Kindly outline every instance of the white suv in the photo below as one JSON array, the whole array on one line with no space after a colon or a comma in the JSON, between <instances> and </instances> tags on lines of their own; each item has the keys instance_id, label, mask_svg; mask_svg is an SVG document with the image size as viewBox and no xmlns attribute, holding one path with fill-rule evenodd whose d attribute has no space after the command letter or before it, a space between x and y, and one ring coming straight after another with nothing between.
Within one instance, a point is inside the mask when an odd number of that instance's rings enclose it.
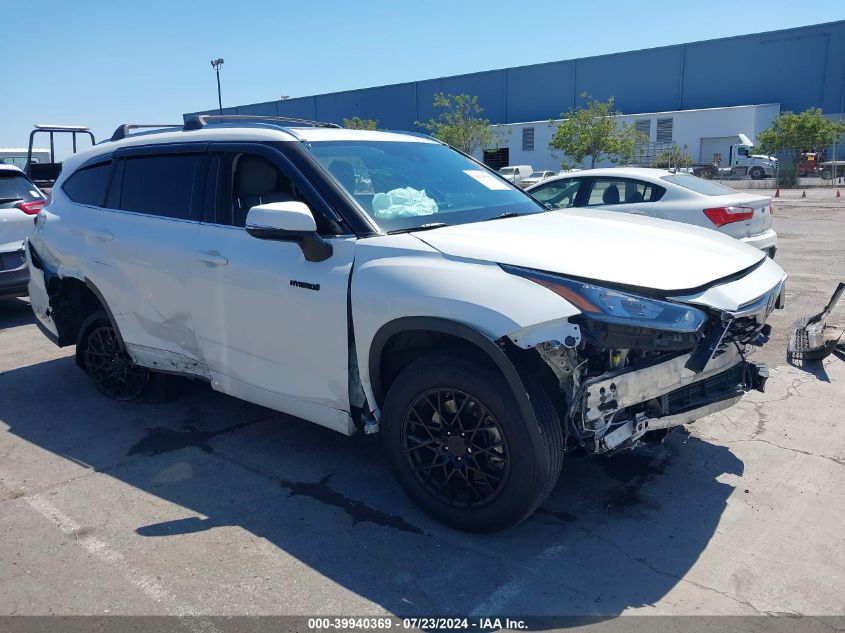
<instances>
[{"instance_id":1,"label":"white suv","mask_svg":"<svg viewBox=\"0 0 845 633\"><path fill-rule=\"evenodd\" d=\"M109 141L69 158L28 243L31 303L43 331L59 345L77 345L76 360L106 396L125 400L141 395L156 372L207 379L212 388L348 434L379 431L402 488L426 511L452 527L487 532L519 522L540 506L558 479L563 453L576 447L599 454L663 439L668 430L734 404L750 388L762 389L766 369L747 360L748 345L766 339L766 317L783 296L785 273L761 251L704 228L598 210L551 211L476 161L430 138L411 134L347 130L324 124L285 126L273 118L199 117L174 130L131 133L123 125Z\"/></svg>"}]
</instances>

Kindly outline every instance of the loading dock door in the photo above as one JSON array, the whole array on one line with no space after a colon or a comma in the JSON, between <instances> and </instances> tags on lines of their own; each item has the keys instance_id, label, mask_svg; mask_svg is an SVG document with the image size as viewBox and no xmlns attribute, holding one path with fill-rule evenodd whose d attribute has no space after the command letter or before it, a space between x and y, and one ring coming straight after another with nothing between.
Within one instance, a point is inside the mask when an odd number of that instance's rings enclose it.
<instances>
[{"instance_id":1,"label":"loading dock door","mask_svg":"<svg viewBox=\"0 0 845 633\"><path fill-rule=\"evenodd\" d=\"M501 167L509 166L509 147L505 147L494 150L483 150L483 163L497 172Z\"/></svg>"},{"instance_id":2,"label":"loading dock door","mask_svg":"<svg viewBox=\"0 0 845 633\"><path fill-rule=\"evenodd\" d=\"M722 163L726 166L729 160L730 146L739 140L735 135L728 137L707 137L701 138L700 145L700 152L699 161L702 163L713 163L717 154L720 158Z\"/></svg>"}]
</instances>

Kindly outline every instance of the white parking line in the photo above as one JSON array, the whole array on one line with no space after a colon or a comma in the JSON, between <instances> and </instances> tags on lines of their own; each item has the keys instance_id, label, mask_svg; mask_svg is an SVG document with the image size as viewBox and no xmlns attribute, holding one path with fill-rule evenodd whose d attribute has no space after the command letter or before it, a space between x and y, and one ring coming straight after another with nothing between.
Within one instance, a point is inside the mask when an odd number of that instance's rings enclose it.
<instances>
[{"instance_id":1,"label":"white parking line","mask_svg":"<svg viewBox=\"0 0 845 633\"><path fill-rule=\"evenodd\" d=\"M506 605L523 591L527 584L527 579L523 576L514 576L509 581L502 585L485 600L470 611L470 616L477 617L489 615L507 613Z\"/></svg>"},{"instance_id":2,"label":"white parking line","mask_svg":"<svg viewBox=\"0 0 845 633\"><path fill-rule=\"evenodd\" d=\"M58 528L62 533L75 538L76 543L81 546L96 559L117 569L128 583L136 588L149 598L158 603L169 603L169 609L175 616L199 616L196 610L184 604L158 580L147 575L131 565L126 559L124 555L101 540L90 536L80 536L82 525L65 514L40 494L25 494L19 498ZM219 631L210 621L192 619L185 622L191 630L210 632ZM22 491L22 487L14 483L14 476L0 470L0 482L12 490Z\"/></svg>"},{"instance_id":3,"label":"white parking line","mask_svg":"<svg viewBox=\"0 0 845 633\"><path fill-rule=\"evenodd\" d=\"M538 566L526 570L524 574L514 575L505 583L500 586L485 600L480 603L469 612L472 617L476 617L506 613L508 604L525 590L530 579L538 575ZM536 557L538 562L552 561L562 555L569 546L560 543L551 546L540 552Z\"/></svg>"}]
</instances>

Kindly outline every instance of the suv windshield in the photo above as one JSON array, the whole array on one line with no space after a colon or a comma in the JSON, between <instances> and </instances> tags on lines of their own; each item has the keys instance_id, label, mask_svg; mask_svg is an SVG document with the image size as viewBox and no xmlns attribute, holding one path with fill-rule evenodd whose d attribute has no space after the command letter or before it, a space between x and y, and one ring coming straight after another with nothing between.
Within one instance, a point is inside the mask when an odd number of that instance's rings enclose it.
<instances>
[{"instance_id":1,"label":"suv windshield","mask_svg":"<svg viewBox=\"0 0 845 633\"><path fill-rule=\"evenodd\" d=\"M715 196L726 195L736 193L734 189L688 174L669 174L671 175L662 176L661 179L701 194Z\"/></svg>"},{"instance_id":2,"label":"suv windshield","mask_svg":"<svg viewBox=\"0 0 845 633\"><path fill-rule=\"evenodd\" d=\"M544 208L517 188L499 178L470 159L442 144L427 142L359 141L312 142L310 151L336 182L352 195L363 210L385 231L403 231L430 225L448 225L468 223L494 218L506 214L524 214L544 212Z\"/></svg>"}]
</instances>

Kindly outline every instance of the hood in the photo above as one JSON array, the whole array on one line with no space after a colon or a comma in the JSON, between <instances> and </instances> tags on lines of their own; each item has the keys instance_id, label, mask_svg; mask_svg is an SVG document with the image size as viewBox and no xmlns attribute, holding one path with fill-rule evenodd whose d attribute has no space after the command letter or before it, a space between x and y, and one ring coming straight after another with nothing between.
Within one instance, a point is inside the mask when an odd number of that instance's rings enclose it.
<instances>
[{"instance_id":1,"label":"hood","mask_svg":"<svg viewBox=\"0 0 845 633\"><path fill-rule=\"evenodd\" d=\"M766 256L763 252L716 231L675 222L594 209L569 209L441 228L411 234L446 255L520 266L563 275L665 291L677 291L701 287L755 265Z\"/></svg>"},{"instance_id":2,"label":"hood","mask_svg":"<svg viewBox=\"0 0 845 633\"><path fill-rule=\"evenodd\" d=\"M763 155L754 154L750 157L765 160L772 162L777 162L778 160L776 157Z\"/></svg>"}]
</instances>

